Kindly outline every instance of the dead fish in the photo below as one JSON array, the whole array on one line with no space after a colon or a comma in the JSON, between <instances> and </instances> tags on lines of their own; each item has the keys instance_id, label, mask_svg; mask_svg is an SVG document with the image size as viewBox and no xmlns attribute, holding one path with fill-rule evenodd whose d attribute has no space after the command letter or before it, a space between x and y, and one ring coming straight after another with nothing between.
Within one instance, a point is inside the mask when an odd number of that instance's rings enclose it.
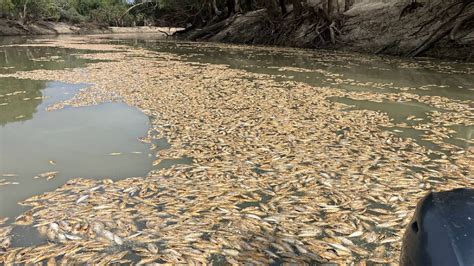
<instances>
[{"instance_id":1,"label":"dead fish","mask_svg":"<svg viewBox=\"0 0 474 266\"><path fill-rule=\"evenodd\" d=\"M147 246L147 248L151 253L156 254L160 251L159 250L157 246L153 243L148 243Z\"/></svg>"},{"instance_id":2,"label":"dead fish","mask_svg":"<svg viewBox=\"0 0 474 266\"><path fill-rule=\"evenodd\" d=\"M380 241L380 244L383 244L397 242L401 240L401 238L399 237L393 237L391 238L387 238Z\"/></svg>"},{"instance_id":3,"label":"dead fish","mask_svg":"<svg viewBox=\"0 0 474 266\"><path fill-rule=\"evenodd\" d=\"M252 219L259 220L260 222L261 218L259 216L252 214L245 214L245 216Z\"/></svg>"},{"instance_id":4,"label":"dead fish","mask_svg":"<svg viewBox=\"0 0 474 266\"><path fill-rule=\"evenodd\" d=\"M236 257L238 256L240 252L236 250L232 249L223 249L223 253L226 255Z\"/></svg>"},{"instance_id":5,"label":"dead fish","mask_svg":"<svg viewBox=\"0 0 474 266\"><path fill-rule=\"evenodd\" d=\"M92 224L92 228L93 232L97 234L98 235L102 235L104 230L105 230L105 225L100 222L95 222Z\"/></svg>"},{"instance_id":6,"label":"dead fish","mask_svg":"<svg viewBox=\"0 0 474 266\"><path fill-rule=\"evenodd\" d=\"M115 235L111 232L107 230L103 230L102 232L102 236L108 240L112 242L116 241L115 240Z\"/></svg>"},{"instance_id":7,"label":"dead fish","mask_svg":"<svg viewBox=\"0 0 474 266\"><path fill-rule=\"evenodd\" d=\"M18 177L18 175L16 174L2 174L3 177Z\"/></svg>"},{"instance_id":8,"label":"dead fish","mask_svg":"<svg viewBox=\"0 0 474 266\"><path fill-rule=\"evenodd\" d=\"M87 200L90 196L91 195L85 195L81 197L76 201L76 204L78 204Z\"/></svg>"},{"instance_id":9,"label":"dead fish","mask_svg":"<svg viewBox=\"0 0 474 266\"><path fill-rule=\"evenodd\" d=\"M118 235L114 235L113 239L116 244L119 245L123 245L123 241Z\"/></svg>"},{"instance_id":10,"label":"dead fish","mask_svg":"<svg viewBox=\"0 0 474 266\"><path fill-rule=\"evenodd\" d=\"M363 235L363 232L361 231L357 231L353 233L348 236L348 237L352 237L350 238L354 237L358 237Z\"/></svg>"},{"instance_id":11,"label":"dead fish","mask_svg":"<svg viewBox=\"0 0 474 266\"><path fill-rule=\"evenodd\" d=\"M50 223L49 226L49 228L55 232L57 232L61 229L60 228L58 224L53 222L54 223Z\"/></svg>"},{"instance_id":12,"label":"dead fish","mask_svg":"<svg viewBox=\"0 0 474 266\"><path fill-rule=\"evenodd\" d=\"M8 250L11 246L12 242L11 241L11 237L7 237L3 239L0 243L0 250Z\"/></svg>"},{"instance_id":13,"label":"dead fish","mask_svg":"<svg viewBox=\"0 0 474 266\"><path fill-rule=\"evenodd\" d=\"M67 240L66 236L64 235L66 234L60 233L56 235L58 241L62 243L66 242Z\"/></svg>"},{"instance_id":14,"label":"dead fish","mask_svg":"<svg viewBox=\"0 0 474 266\"><path fill-rule=\"evenodd\" d=\"M56 177L56 175L60 172L54 171L56 172L48 172L40 174L34 177L35 179L42 178L47 178L47 180L49 180L55 177Z\"/></svg>"},{"instance_id":15,"label":"dead fish","mask_svg":"<svg viewBox=\"0 0 474 266\"><path fill-rule=\"evenodd\" d=\"M82 238L78 236L68 234L64 234L66 238L66 239L71 240L82 240Z\"/></svg>"},{"instance_id":16,"label":"dead fish","mask_svg":"<svg viewBox=\"0 0 474 266\"><path fill-rule=\"evenodd\" d=\"M18 216L15 221L15 224L22 225L31 225L33 222L33 218L31 213L26 213L26 214Z\"/></svg>"},{"instance_id":17,"label":"dead fish","mask_svg":"<svg viewBox=\"0 0 474 266\"><path fill-rule=\"evenodd\" d=\"M305 230L307 231L302 231L297 235L300 237L315 237L321 234L323 232L316 230Z\"/></svg>"},{"instance_id":18,"label":"dead fish","mask_svg":"<svg viewBox=\"0 0 474 266\"><path fill-rule=\"evenodd\" d=\"M349 253L351 253L351 250L340 244L334 243L328 243L330 246L336 249Z\"/></svg>"},{"instance_id":19,"label":"dead fish","mask_svg":"<svg viewBox=\"0 0 474 266\"><path fill-rule=\"evenodd\" d=\"M119 152L113 152L115 153L111 153L108 155L113 156L118 156L123 154Z\"/></svg>"}]
</instances>

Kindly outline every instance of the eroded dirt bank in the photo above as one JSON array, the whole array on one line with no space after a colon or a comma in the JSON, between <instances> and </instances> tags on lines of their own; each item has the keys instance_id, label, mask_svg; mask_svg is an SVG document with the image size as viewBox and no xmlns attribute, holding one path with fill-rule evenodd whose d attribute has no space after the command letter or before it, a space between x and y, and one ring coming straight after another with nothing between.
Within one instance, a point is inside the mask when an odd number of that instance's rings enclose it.
<instances>
[{"instance_id":1,"label":"eroded dirt bank","mask_svg":"<svg viewBox=\"0 0 474 266\"><path fill-rule=\"evenodd\" d=\"M190 40L280 46L347 50L375 54L385 54L409 57L428 56L439 58L449 58L472 61L474 48L474 2L467 0L418 0L415 5L405 0L354 0L352 6L330 20L318 0L312 0L298 17L293 13L291 4L288 8L289 14L276 18L269 18L266 11L262 9L242 14L235 14L227 18L220 18L206 27L189 31L177 36ZM0 35L34 35L79 34L134 33L154 33L165 36L173 34L177 29L154 27L103 27L91 24L71 25L64 23L38 22L25 25L15 21L0 19Z\"/></svg>"},{"instance_id":2,"label":"eroded dirt bank","mask_svg":"<svg viewBox=\"0 0 474 266\"><path fill-rule=\"evenodd\" d=\"M91 34L98 33L112 33L110 29L106 27L101 27L97 25L73 25L65 23L59 22L53 22L43 21L33 22L26 25L23 24L18 21L6 19L0 19L0 36L7 36L30 35L45 35L68 34L74 34L87 33Z\"/></svg>"},{"instance_id":3,"label":"eroded dirt bank","mask_svg":"<svg viewBox=\"0 0 474 266\"><path fill-rule=\"evenodd\" d=\"M296 17L291 12L283 17L273 18L268 17L266 10L258 10L243 14L238 14L218 23L186 33L184 37L193 40L206 40L220 42L274 45L313 48L323 48L349 50L362 52L403 56L431 56L441 58L453 58L471 61L474 48L474 5L473 1L449 0L418 1L414 4L404 0L356 0L353 6L334 19L335 23L331 22L320 5L316 4L308 7L300 16Z\"/></svg>"},{"instance_id":4,"label":"eroded dirt bank","mask_svg":"<svg viewBox=\"0 0 474 266\"><path fill-rule=\"evenodd\" d=\"M22 24L17 21L4 19L0 19L0 36L38 35L48 35L71 34L126 34L141 33L162 35L164 36L173 34L178 28L148 26L134 27L109 27L90 23L74 25L62 22L55 22L41 21L30 23L27 26Z\"/></svg>"},{"instance_id":5,"label":"eroded dirt bank","mask_svg":"<svg viewBox=\"0 0 474 266\"><path fill-rule=\"evenodd\" d=\"M347 91L333 87L315 87L301 82L276 80L273 76L233 69L225 65L190 62L176 54L98 43L96 39L77 38L42 41L30 45L73 48L98 51L80 57L105 60L80 69L24 71L0 76L20 78L95 84L68 101L51 106L51 112L67 106L75 107L98 104L108 101L123 101L149 115L152 123L146 142L166 137L172 147L156 153L156 164L169 158L193 157L193 163L152 172L146 177L128 178L120 181L83 179L74 179L58 189L25 200L22 204L33 208L16 219L16 225L0 225L1 240L0 261L6 264L17 263L60 262L66 265L73 263L189 263L244 263L267 264L277 262L301 263L370 261L377 263L397 263L402 235L418 200L429 191L473 186L473 149L442 143L453 125L473 125L471 101L411 93L412 88L370 81L381 90L392 88L394 92ZM408 117L402 121L393 121L385 112L351 109L348 105L331 101L331 96L378 102L420 103L435 107L443 111L431 112L425 117ZM28 247L12 247L7 243L13 226L22 226L39 233L44 241ZM442 146L442 151L430 150L410 138L404 138L385 128L395 127L405 130L422 129L425 137ZM297 71L322 73L336 84L347 82L354 83L341 75L320 69L292 68ZM347 53L327 54L319 53L315 56L328 56L346 62L358 59ZM220 45L220 49L268 49ZM302 51L279 48L278 53L297 54ZM455 70L433 66L433 70L445 73ZM421 66L413 63L404 67L416 68ZM358 60L365 62L374 58L364 57Z\"/></svg>"}]
</instances>

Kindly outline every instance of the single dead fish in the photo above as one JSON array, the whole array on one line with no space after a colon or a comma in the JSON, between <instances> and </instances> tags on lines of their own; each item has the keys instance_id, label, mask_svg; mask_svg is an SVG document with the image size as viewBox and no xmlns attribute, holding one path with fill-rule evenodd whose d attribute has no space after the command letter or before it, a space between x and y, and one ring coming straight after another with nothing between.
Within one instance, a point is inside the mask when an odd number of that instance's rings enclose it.
<instances>
[{"instance_id":1,"label":"single dead fish","mask_svg":"<svg viewBox=\"0 0 474 266\"><path fill-rule=\"evenodd\" d=\"M76 202L76 204L78 204L85 201L89 198L89 195L87 195L80 197Z\"/></svg>"}]
</instances>

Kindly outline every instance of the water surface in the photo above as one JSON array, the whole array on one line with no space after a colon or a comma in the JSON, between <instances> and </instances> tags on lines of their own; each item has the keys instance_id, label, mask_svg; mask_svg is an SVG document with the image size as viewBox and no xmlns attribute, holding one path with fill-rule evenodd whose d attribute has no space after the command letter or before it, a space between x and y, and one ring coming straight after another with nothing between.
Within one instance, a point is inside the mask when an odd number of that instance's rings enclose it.
<instances>
[{"instance_id":1,"label":"water surface","mask_svg":"<svg viewBox=\"0 0 474 266\"><path fill-rule=\"evenodd\" d=\"M472 103L474 99L474 63L425 58L407 59L392 57L375 56L363 54L319 50L287 49L204 43L180 42L158 39L148 35L140 38L135 35L124 36L104 35L104 39L111 43L123 44L141 47L160 52L172 53L180 56L184 60L202 63L227 65L231 68L244 70L255 73L267 74L280 81L298 81L317 87L327 87L341 89L348 92L393 93L407 93L422 96L445 97L460 103ZM413 126L421 122L407 121L408 117L415 116L429 122L428 116L432 112L445 111L417 101L403 102L397 102L393 101L380 103L368 100L361 101L342 97L333 97L331 101L347 104L352 108L379 111L387 114L395 124L403 122ZM452 127L455 132L444 142L463 148L472 147L474 132L474 124ZM431 142L424 140L420 131L412 129L408 129L401 133L394 132L401 137L415 139L418 144L430 149L439 147Z\"/></svg>"},{"instance_id":2,"label":"water surface","mask_svg":"<svg viewBox=\"0 0 474 266\"><path fill-rule=\"evenodd\" d=\"M149 118L138 110L121 103L108 103L96 106L66 109L49 112L45 110L49 105L69 98L91 84L72 85L64 83L0 78L0 183L10 182L5 186L0 186L0 216L15 217L25 210L17 203L31 196L55 189L75 177L123 179L127 177L144 176L152 169L153 156L149 145L137 139L146 135L149 127ZM331 87L350 92L395 93L405 92L420 96L435 96L446 97L456 102L472 102L474 98L473 64L427 59L410 60L387 57L380 57L338 52L298 50L265 49L240 46L227 47L220 45L157 40L152 36L127 37L110 35L103 37L112 43L117 43L175 54L190 62L221 64L255 73L267 74L278 81L300 81L316 87ZM94 61L77 58L76 54L89 52L69 49L46 47L0 47L0 73L11 73L22 70L77 68ZM349 110L360 109L379 111L387 114L394 124L403 123L414 127L429 120L430 113L446 111L423 103L414 101L406 102L358 100L342 97L333 97L330 101L346 104ZM455 125L453 134L445 142L464 149L472 145L474 125ZM385 128L404 138L412 138L427 149L440 150L438 145L423 138L424 131L411 128ZM15 243L20 246L36 240L20 227L15 229ZM166 168L176 164L192 164L192 158L185 157L177 160L164 160L154 168ZM35 179L35 175L56 170L58 174L53 180ZM27 43L32 40L23 38L0 39L0 44ZM158 143L160 148L170 147L164 138ZM410 115L424 120L406 120Z\"/></svg>"},{"instance_id":3,"label":"water surface","mask_svg":"<svg viewBox=\"0 0 474 266\"><path fill-rule=\"evenodd\" d=\"M137 109L122 103L108 103L96 106L47 111L46 108L52 104L71 98L81 90L85 89L92 84L72 84L32 80L22 80L11 78L0 78L0 185L0 210L0 216L13 218L26 210L17 203L34 195L53 190L75 177L119 179L129 177L146 176L152 168L153 157L151 156L150 145L139 141L138 138L146 136L149 128L149 118ZM12 73L19 71L41 69L61 69L82 67L93 61L81 59L74 55L88 52L69 49L46 47L0 47L0 73ZM0 42L4 44L19 43L26 43L32 40L21 38L7 38ZM46 172L58 172L55 178L48 180L34 177ZM29 238L20 235L19 238Z\"/></svg>"}]
</instances>

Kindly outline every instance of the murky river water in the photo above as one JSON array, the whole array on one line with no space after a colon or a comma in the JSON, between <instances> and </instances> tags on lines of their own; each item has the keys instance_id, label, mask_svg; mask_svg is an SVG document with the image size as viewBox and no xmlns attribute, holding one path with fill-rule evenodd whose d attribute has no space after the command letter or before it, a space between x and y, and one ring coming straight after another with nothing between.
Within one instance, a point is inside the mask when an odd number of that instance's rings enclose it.
<instances>
[{"instance_id":1,"label":"murky river water","mask_svg":"<svg viewBox=\"0 0 474 266\"><path fill-rule=\"evenodd\" d=\"M45 111L50 105L70 98L91 84L72 85L66 83L0 78L0 217L15 217L26 210L16 203L46 191L51 191L75 177L123 179L127 177L144 176L152 169L167 167L174 164L188 164L193 161L188 158L166 161L155 167L151 166L154 159L149 144L142 143L137 139L146 135L149 128L149 118L138 110L123 103L108 103L92 107L70 108L54 111ZM210 44L198 44L157 40L153 38L114 36L103 36L110 42L142 47L152 50L177 54L190 61L203 63L222 64L252 72L272 75L274 79L281 81L290 80L303 82L313 86L332 86L349 91L388 93L405 91L422 96L442 96L462 102L474 100L473 64L422 59L415 61L392 58L379 58L368 60L359 54L326 52L312 53L306 51L287 53L277 50L273 51L243 48L224 48ZM93 61L79 58L74 54L84 54L88 51L48 47L1 47L0 52L0 73L12 73L25 70L79 68ZM332 101L348 104L351 109L366 109L384 112L396 123L417 124L416 120L407 121L407 117L429 119L429 113L444 111L420 102L381 102L334 97ZM474 125L452 127L452 132L444 139L445 143L462 148L471 147L474 135ZM404 138L413 138L421 145L434 151L447 152L439 145L423 138L423 129L387 128ZM19 230L16 236L16 245L24 245L35 240L35 236L27 237L28 232ZM0 38L1 45L27 43L29 39L21 38ZM59 172L52 180L33 177L46 172ZM158 144L158 149L165 149L169 144L164 140Z\"/></svg>"},{"instance_id":2,"label":"murky river water","mask_svg":"<svg viewBox=\"0 0 474 266\"><path fill-rule=\"evenodd\" d=\"M73 85L64 83L2 78L0 82L0 178L4 184L14 184L0 188L0 217L14 217L25 210L16 203L33 195L54 189L67 182L69 178L78 177L110 178L115 179L136 176L145 176L151 168L150 145L139 142L137 138L145 136L148 129L148 117L136 109L120 103L111 103L98 106L81 108L71 108L55 112L45 111L50 104L71 98L76 93L89 85ZM77 59L73 54L80 51L39 47L4 48L0 54L0 72L12 72L22 70L32 70L40 68L53 69L60 69L83 66L88 60ZM55 179L33 178L44 172L58 172ZM43 62L42 58L53 55L59 59L54 62ZM109 154L119 153L116 157Z\"/></svg>"}]
</instances>

